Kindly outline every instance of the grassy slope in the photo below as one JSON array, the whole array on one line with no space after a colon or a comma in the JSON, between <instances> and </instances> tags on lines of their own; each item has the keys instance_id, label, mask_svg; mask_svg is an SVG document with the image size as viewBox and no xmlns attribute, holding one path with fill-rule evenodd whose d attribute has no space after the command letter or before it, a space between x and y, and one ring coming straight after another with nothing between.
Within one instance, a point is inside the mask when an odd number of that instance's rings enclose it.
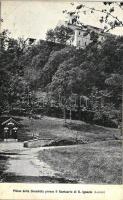
<instances>
[{"instance_id":1,"label":"grassy slope","mask_svg":"<svg viewBox=\"0 0 123 200\"><path fill-rule=\"evenodd\" d=\"M85 123L81 121L78 121L72 120L72 124L69 123L69 119L68 122L67 127L64 127L64 124L63 119L53 118L49 117L45 117L40 120L33 120L32 122L27 118L23 118L22 122L21 122L25 127L25 134L29 134L32 135L33 133L33 132L41 138L52 138L56 139L77 138L75 137L79 138L83 137L90 141L113 139L119 138L120 136L120 132L118 129L114 129L102 127Z\"/></svg>"},{"instance_id":2,"label":"grassy slope","mask_svg":"<svg viewBox=\"0 0 123 200\"><path fill-rule=\"evenodd\" d=\"M122 162L121 157L122 159L121 152L121 143L117 141L106 141L104 142L98 142L94 143L75 146L71 148L67 147L56 149L42 150L44 151L39 152L39 159L43 160L55 170L59 171L60 172L62 177L64 177L68 179L77 180L78 182L87 183L101 183L120 184L121 182L122 172L122 168L121 166Z\"/></svg>"},{"instance_id":3,"label":"grassy slope","mask_svg":"<svg viewBox=\"0 0 123 200\"><path fill-rule=\"evenodd\" d=\"M113 183L111 184L121 183L121 163L122 165L121 156L121 142L116 138L120 138L120 131L116 129L113 129L91 125L78 121L72 121L72 125L68 124L68 128L63 126L63 120L55 118L44 117L42 120L34 120L32 125L26 117L22 123L28 127L28 130L31 134L32 129L39 134L40 137L50 137L55 139L58 138L66 139L71 137L73 138L78 137L83 137L94 143L84 144L76 146L60 148L58 149L52 149L41 151L38 156L40 159L44 161L54 169L60 172L62 177L66 177L68 179L72 179L80 181L84 183Z\"/></svg>"}]
</instances>

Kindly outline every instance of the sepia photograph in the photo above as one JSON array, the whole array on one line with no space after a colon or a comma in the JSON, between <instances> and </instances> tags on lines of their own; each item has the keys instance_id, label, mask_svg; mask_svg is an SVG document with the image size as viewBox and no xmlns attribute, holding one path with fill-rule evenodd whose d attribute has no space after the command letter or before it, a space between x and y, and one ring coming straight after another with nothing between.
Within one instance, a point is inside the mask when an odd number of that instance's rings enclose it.
<instances>
[{"instance_id":1,"label":"sepia photograph","mask_svg":"<svg viewBox=\"0 0 123 200\"><path fill-rule=\"evenodd\" d=\"M45 183L88 184L114 184L112 185L122 184L122 153L123 149L122 142L123 138L122 131L122 81L123 77L122 73L123 59L123 2L118 2L76 1L72 0L62 1L44 0L36 1L16 0L6 1L0 1L0 183Z\"/></svg>"}]
</instances>

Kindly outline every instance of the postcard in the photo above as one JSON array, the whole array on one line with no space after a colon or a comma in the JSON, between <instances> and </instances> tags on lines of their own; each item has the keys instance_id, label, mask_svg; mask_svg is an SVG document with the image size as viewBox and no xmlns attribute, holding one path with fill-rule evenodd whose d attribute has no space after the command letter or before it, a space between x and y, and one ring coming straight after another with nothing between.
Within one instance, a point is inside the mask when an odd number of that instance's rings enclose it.
<instances>
[{"instance_id":1,"label":"postcard","mask_svg":"<svg viewBox=\"0 0 123 200\"><path fill-rule=\"evenodd\" d=\"M122 130L122 87L123 45L123 1L87 1L61 0L57 1L49 0L2 0L0 3L0 200L21 200L62 200L84 199L91 200L123 200L123 177L122 164L123 148L122 143L123 139Z\"/></svg>"}]
</instances>

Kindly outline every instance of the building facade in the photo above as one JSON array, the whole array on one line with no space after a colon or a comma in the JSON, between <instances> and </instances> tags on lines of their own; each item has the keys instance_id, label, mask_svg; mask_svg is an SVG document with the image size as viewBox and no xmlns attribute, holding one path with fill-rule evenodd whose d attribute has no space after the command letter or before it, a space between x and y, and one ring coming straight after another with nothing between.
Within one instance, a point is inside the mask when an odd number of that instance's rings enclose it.
<instances>
[{"instance_id":1,"label":"building facade","mask_svg":"<svg viewBox=\"0 0 123 200\"><path fill-rule=\"evenodd\" d=\"M88 25L81 25L81 26L74 24L69 23L71 22L66 22L66 26L72 29L73 30L73 34L67 42L68 45L72 45L78 48L83 48L83 49L91 43L95 41L100 43L104 41L105 41L106 38L110 36L110 34L108 33L103 33L103 30L99 28Z\"/></svg>"},{"instance_id":2,"label":"building facade","mask_svg":"<svg viewBox=\"0 0 123 200\"><path fill-rule=\"evenodd\" d=\"M1 130L2 130L0 134L0 138L4 140L5 141L13 140L13 139L17 141L18 139L18 131L20 124L12 118L9 118L9 119L5 121L1 124L2 128Z\"/></svg>"}]
</instances>

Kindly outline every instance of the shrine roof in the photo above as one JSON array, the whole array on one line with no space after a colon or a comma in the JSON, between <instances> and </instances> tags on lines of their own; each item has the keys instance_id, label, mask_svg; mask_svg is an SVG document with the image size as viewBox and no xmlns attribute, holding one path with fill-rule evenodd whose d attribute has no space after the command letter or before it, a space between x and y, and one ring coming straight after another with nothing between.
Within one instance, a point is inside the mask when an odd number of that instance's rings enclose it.
<instances>
[{"instance_id":1,"label":"shrine roof","mask_svg":"<svg viewBox=\"0 0 123 200\"><path fill-rule=\"evenodd\" d=\"M17 125L19 126L21 124L19 123L15 120L12 118L10 118L8 119L2 123L2 125L6 125L7 123L12 122Z\"/></svg>"}]
</instances>

